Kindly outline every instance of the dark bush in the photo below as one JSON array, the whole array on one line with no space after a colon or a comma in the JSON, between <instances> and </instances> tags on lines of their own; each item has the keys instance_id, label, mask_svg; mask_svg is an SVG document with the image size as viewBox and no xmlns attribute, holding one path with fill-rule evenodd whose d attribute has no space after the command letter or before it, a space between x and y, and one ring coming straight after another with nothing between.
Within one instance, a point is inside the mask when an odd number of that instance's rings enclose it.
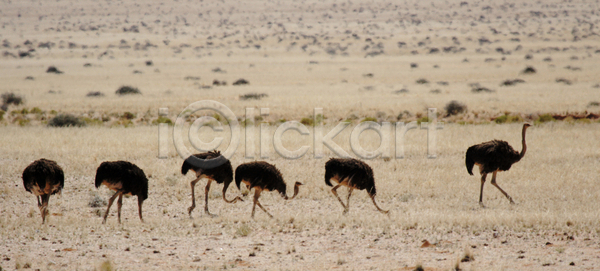
<instances>
[{"instance_id":1,"label":"dark bush","mask_svg":"<svg viewBox=\"0 0 600 271\"><path fill-rule=\"evenodd\" d=\"M572 81L571 81L567 79L561 78L557 78L556 81L558 83L563 83L567 85L572 85Z\"/></svg>"},{"instance_id":2,"label":"dark bush","mask_svg":"<svg viewBox=\"0 0 600 271\"><path fill-rule=\"evenodd\" d=\"M216 79L214 79L212 84L215 86L222 86L220 85L224 86L228 84L227 83L226 81L220 81Z\"/></svg>"},{"instance_id":3,"label":"dark bush","mask_svg":"<svg viewBox=\"0 0 600 271\"><path fill-rule=\"evenodd\" d=\"M145 62L146 66L153 66L153 62L150 60L146 61Z\"/></svg>"},{"instance_id":4,"label":"dark bush","mask_svg":"<svg viewBox=\"0 0 600 271\"><path fill-rule=\"evenodd\" d=\"M101 97L105 95L102 92L96 91L95 92L94 91L87 93L87 95L85 96L90 97Z\"/></svg>"},{"instance_id":5,"label":"dark bush","mask_svg":"<svg viewBox=\"0 0 600 271\"><path fill-rule=\"evenodd\" d=\"M263 97L267 97L269 96L265 93L248 93L246 94L238 96L240 97L240 100L248 100L252 99L259 100L263 98Z\"/></svg>"},{"instance_id":6,"label":"dark bush","mask_svg":"<svg viewBox=\"0 0 600 271\"><path fill-rule=\"evenodd\" d=\"M535 74L537 72L536 69L530 66L526 67L521 73L526 74Z\"/></svg>"},{"instance_id":7,"label":"dark bush","mask_svg":"<svg viewBox=\"0 0 600 271\"><path fill-rule=\"evenodd\" d=\"M501 83L501 86L513 86L519 83L525 83L525 81L521 79L507 79Z\"/></svg>"},{"instance_id":8,"label":"dark bush","mask_svg":"<svg viewBox=\"0 0 600 271\"><path fill-rule=\"evenodd\" d=\"M301 123L304 125L311 126L313 125L314 121L312 118L302 118L300 122Z\"/></svg>"},{"instance_id":9,"label":"dark bush","mask_svg":"<svg viewBox=\"0 0 600 271\"><path fill-rule=\"evenodd\" d=\"M81 120L81 119L70 114L60 114L55 117L49 120L48 125L52 127L67 127L71 126L78 127L85 126L85 122Z\"/></svg>"},{"instance_id":10,"label":"dark bush","mask_svg":"<svg viewBox=\"0 0 600 271\"><path fill-rule=\"evenodd\" d=\"M447 113L447 116L454 115L456 115L460 113L466 112L467 106L455 100L454 100L446 104L445 108L444 108Z\"/></svg>"},{"instance_id":11,"label":"dark bush","mask_svg":"<svg viewBox=\"0 0 600 271\"><path fill-rule=\"evenodd\" d=\"M473 83L468 85L471 87L471 91L476 93L483 92L493 92L495 91L486 87L481 86L479 83Z\"/></svg>"},{"instance_id":12,"label":"dark bush","mask_svg":"<svg viewBox=\"0 0 600 271\"><path fill-rule=\"evenodd\" d=\"M63 72L59 70L54 66L49 66L47 70L46 71L47 73L51 73L62 74Z\"/></svg>"},{"instance_id":13,"label":"dark bush","mask_svg":"<svg viewBox=\"0 0 600 271\"><path fill-rule=\"evenodd\" d=\"M420 79L419 79L415 82L418 84L426 84L430 82L426 79L422 78Z\"/></svg>"},{"instance_id":14,"label":"dark bush","mask_svg":"<svg viewBox=\"0 0 600 271\"><path fill-rule=\"evenodd\" d=\"M392 93L396 94L407 93L410 91L408 89L404 88L403 88L399 90L396 90Z\"/></svg>"},{"instance_id":15,"label":"dark bush","mask_svg":"<svg viewBox=\"0 0 600 271\"><path fill-rule=\"evenodd\" d=\"M136 115L130 112L126 112L120 117L128 120L131 120L135 118L136 116Z\"/></svg>"},{"instance_id":16,"label":"dark bush","mask_svg":"<svg viewBox=\"0 0 600 271\"><path fill-rule=\"evenodd\" d=\"M138 88L136 88L129 86L121 86L116 92L117 95L121 95L136 94L141 94L141 93Z\"/></svg>"},{"instance_id":17,"label":"dark bush","mask_svg":"<svg viewBox=\"0 0 600 271\"><path fill-rule=\"evenodd\" d=\"M235 85L245 85L249 84L249 81L246 80L242 78L240 79L239 79L232 84Z\"/></svg>"},{"instance_id":18,"label":"dark bush","mask_svg":"<svg viewBox=\"0 0 600 271\"><path fill-rule=\"evenodd\" d=\"M23 98L20 96L13 94L15 93L9 92L11 93L4 93L1 95L2 101L4 105L11 105L9 104L18 105L23 104Z\"/></svg>"}]
</instances>

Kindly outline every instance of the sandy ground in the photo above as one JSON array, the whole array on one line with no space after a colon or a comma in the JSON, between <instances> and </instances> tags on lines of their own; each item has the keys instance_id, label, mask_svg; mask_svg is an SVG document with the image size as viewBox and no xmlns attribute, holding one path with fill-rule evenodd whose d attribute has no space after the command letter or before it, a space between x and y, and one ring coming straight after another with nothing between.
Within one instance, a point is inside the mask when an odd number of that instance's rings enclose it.
<instances>
[{"instance_id":1,"label":"sandy ground","mask_svg":"<svg viewBox=\"0 0 600 271\"><path fill-rule=\"evenodd\" d=\"M346 1L213 1L189 2L63 1L0 1L0 93L13 93L25 99L22 105L10 105L0 119L0 268L9 270L22 268L76 270L205 269L412 270L421 265L426 270L448 270L459 266L462 270L600 269L599 125L597 118L575 120L580 116L600 113L598 4L586 1L502 1L412 1L396 2ZM283 144L290 149L311 145L308 155L298 160L286 160L272 153L268 161L277 165L290 185L296 180L305 183L297 199L285 201L271 192L261 196L261 202L276 217L272 220L259 210L255 220L250 219L251 199L231 205L221 201L221 185L214 185L209 196L210 211L220 216L214 219L202 214L204 180L196 186L197 206L192 219L187 216L190 177L179 174L182 160L170 145L167 159L158 159L158 127L152 124L161 108L168 108L171 121L190 103L208 99L224 103L242 121L247 108L270 108L263 120L274 127L286 120L312 119L314 107L323 108L327 132L341 120L351 120L354 127L363 119L394 122L418 120L427 115L427 108L436 108L445 125L438 135L438 159L427 159L426 131L418 129L407 132L405 159L367 161L375 169L379 205L392 211L389 216L377 213L365 192L354 192L348 216L323 182L324 160L312 157L312 136L289 135ZM89 207L94 198L108 199L112 194L104 187L98 190L92 186L96 167L105 160L128 160L142 167L150 179L150 197L144 205L145 223L138 221L135 198L124 199L123 224L117 225L115 205L105 226L100 223L106 207ZM485 209L478 206L479 176L469 176L464 168L464 151L471 145L496 138L506 140L519 150L521 121L536 123L528 132L528 155L508 172L498 174L498 182L518 203L512 206L491 184L484 188ZM33 197L22 188L21 173L29 163L42 157L55 160L65 169L66 185L62 195L51 197L49 222L43 226ZM48 120L63 113L76 115L88 124L82 128L47 128ZM466 105L466 111L450 117L444 108L452 99ZM377 148L379 140L372 130L360 138L366 149ZM143 95L118 96L114 93L123 84L139 88ZM542 114L572 116L561 122L539 123ZM349 152L350 128L334 140ZM515 123L498 125L492 121L502 115L517 116ZM248 160L238 151L231 159L234 167ZM208 141L218 133L204 129L202 139ZM260 99L242 99L249 93L267 94ZM249 191L230 187L228 197ZM251 82L247 85L232 85L240 77ZM102 92L102 97L86 97L89 92ZM503 83L516 78L524 82L511 85ZM45 72L54 65L62 74ZM473 92L479 86L491 91ZM529 66L537 72L522 73Z\"/></svg>"}]
</instances>

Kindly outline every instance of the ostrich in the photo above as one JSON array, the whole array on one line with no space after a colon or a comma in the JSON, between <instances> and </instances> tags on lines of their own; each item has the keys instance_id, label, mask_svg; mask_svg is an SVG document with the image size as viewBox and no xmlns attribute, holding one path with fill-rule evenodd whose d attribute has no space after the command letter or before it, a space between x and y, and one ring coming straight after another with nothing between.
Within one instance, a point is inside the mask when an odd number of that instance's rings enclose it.
<instances>
[{"instance_id":1,"label":"ostrich","mask_svg":"<svg viewBox=\"0 0 600 271\"><path fill-rule=\"evenodd\" d=\"M229 160L222 164L216 167L208 169L203 169L194 165L194 158L190 155L183 163L181 172L184 176L190 169L195 172L197 178L191 181L192 205L188 208L188 212L191 218L191 214L196 205L195 202L195 196L194 189L197 182L204 177L208 179L205 189L205 213L210 216L214 216L208 211L208 195L211 183L214 179L218 184L224 183L222 194L223 200L228 203L234 203L238 201L243 201L239 196L231 200L227 200L226 196L226 192L233 179L233 171L232 166ZM192 155L195 157L201 159L214 159L216 158L225 159L220 153L219 151L214 151L210 152Z\"/></svg>"},{"instance_id":2,"label":"ostrich","mask_svg":"<svg viewBox=\"0 0 600 271\"><path fill-rule=\"evenodd\" d=\"M338 183L331 191L337 197L344 209L344 215L349 211L349 200L353 190L355 189L362 190L366 190L378 211L387 214L390 210L382 210L375 201L376 191L373 172L371 167L367 164L359 160L350 158L343 159L339 158L331 158L325 165L325 183L329 186L333 186L330 180L333 180ZM344 186L348 187L348 193L347 204L344 204L336 191L340 186Z\"/></svg>"},{"instance_id":3,"label":"ostrich","mask_svg":"<svg viewBox=\"0 0 600 271\"><path fill-rule=\"evenodd\" d=\"M513 149L506 141L494 140L474 145L468 148L465 161L467 170L470 175L473 175L472 168L473 170L474 165L478 165L480 169L481 179L481 185L479 202L482 207L484 207L482 200L483 189L487 174L489 173L493 173L491 181L491 184L498 188L507 198L511 204L515 204L513 200L504 190L500 188L496 182L496 175L498 171L506 171L510 169L513 164L521 160L524 156L527 150L525 137L526 135L526 129L532 125L525 123L522 129L522 149L520 153Z\"/></svg>"},{"instance_id":4,"label":"ostrich","mask_svg":"<svg viewBox=\"0 0 600 271\"><path fill-rule=\"evenodd\" d=\"M42 223L44 225L47 214L49 213L47 209L50 196L56 193L61 193L64 186L64 174L62 169L55 161L44 159L43 158L33 162L24 169L22 176L24 186L27 191L35 195L37 199L42 218ZM41 198L41 204L40 201L40 196Z\"/></svg>"},{"instance_id":5,"label":"ostrich","mask_svg":"<svg viewBox=\"0 0 600 271\"><path fill-rule=\"evenodd\" d=\"M240 183L244 183L249 190L254 188L255 192L254 196L254 200L251 217L254 218L255 210L256 205L257 205L272 218L273 216L262 206L258 200L262 191L278 191L282 197L286 200L294 199L297 195L299 191L299 186L304 185L297 181L294 186L294 193L291 198L286 195L286 185L280 172L275 166L263 161L256 161L242 164L237 167L235 173L235 181L239 190L240 188Z\"/></svg>"},{"instance_id":6,"label":"ostrich","mask_svg":"<svg viewBox=\"0 0 600 271\"><path fill-rule=\"evenodd\" d=\"M121 218L122 196L127 194L132 195L136 195L138 199L139 216L141 221L143 222L142 211L142 202L148 198L148 180L143 171L136 165L126 161L113 161L111 162L103 162L97 169L95 181L95 187L98 188L103 184L116 192L109 200L108 207L103 220L103 224L105 224L108 216L111 205L117 196L119 197L117 202L118 206L118 215L119 225L121 222Z\"/></svg>"}]
</instances>

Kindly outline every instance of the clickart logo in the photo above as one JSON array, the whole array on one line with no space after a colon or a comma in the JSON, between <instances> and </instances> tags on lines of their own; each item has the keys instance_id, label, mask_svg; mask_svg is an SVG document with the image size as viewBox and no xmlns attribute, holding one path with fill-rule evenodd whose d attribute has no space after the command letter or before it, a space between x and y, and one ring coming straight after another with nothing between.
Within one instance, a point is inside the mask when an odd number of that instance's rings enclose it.
<instances>
[{"instance_id":1,"label":"clickart logo","mask_svg":"<svg viewBox=\"0 0 600 271\"><path fill-rule=\"evenodd\" d=\"M203 168L211 168L220 165L235 154L241 142L242 128L236 115L225 105L216 101L208 100L203 100L191 104L178 115L173 127L173 144L178 154L185 159L198 152L206 152L224 148L225 137L215 136L211 142L205 142L200 139L202 127L208 127L217 133L225 131L223 125L228 125L231 135L228 146L218 158L193 161ZM379 157L386 159L394 158L399 159L404 158L404 139L408 131L419 127L416 121L407 123L401 122L382 122L364 121L355 126L352 130L350 136L350 149L355 156L362 159L373 159ZM286 131L293 130L303 136L311 136L311 132L307 126L297 121L286 121L277 126L273 135L269 134L269 123L263 122L257 127L250 120L265 119L270 113L269 108L260 108L260 118L255 118L255 108L246 108L245 112L244 129L245 157L250 159L255 158L256 152L255 142L258 135L260 144L260 158L267 159L270 145L280 157L287 159L297 159L306 156L311 147L307 145L302 146L294 150L290 150L283 146L283 138ZM340 122L326 132L323 123L323 108L314 108L312 136L313 157L318 159L324 157L324 147L328 148L334 155L345 158L352 157L349 153L332 140L352 123L348 122ZM443 128L443 122L437 122L437 110L433 108L428 108L428 122L420 122L420 128L427 130L427 158L436 158L436 130ZM362 147L359 138L362 133L367 130L374 130L380 138L380 145L376 150L367 151ZM162 122L159 126L159 158L166 158L170 145L168 141L169 126ZM213 111L213 116L194 117L194 113L202 110L208 110ZM165 117L168 113L168 108L160 108L158 114ZM193 151L184 144L184 137L190 143ZM189 125L190 119L195 119Z\"/></svg>"}]
</instances>

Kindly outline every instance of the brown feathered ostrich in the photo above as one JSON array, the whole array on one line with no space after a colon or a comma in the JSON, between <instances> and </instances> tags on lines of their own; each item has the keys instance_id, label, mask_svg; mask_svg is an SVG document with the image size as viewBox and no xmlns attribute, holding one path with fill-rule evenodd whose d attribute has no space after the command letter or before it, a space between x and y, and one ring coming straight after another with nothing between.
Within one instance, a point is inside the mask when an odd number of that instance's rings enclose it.
<instances>
[{"instance_id":1,"label":"brown feathered ostrich","mask_svg":"<svg viewBox=\"0 0 600 271\"><path fill-rule=\"evenodd\" d=\"M483 189L487 174L489 173L493 173L491 183L496 187L507 197L511 204L515 204L513 200L504 190L500 188L496 182L496 175L498 171L506 171L510 169L513 164L521 160L524 156L527 149L525 137L526 135L526 129L532 125L525 123L522 129L522 149L520 153L513 149L506 141L498 140L494 140L474 145L468 148L465 161L467 170L470 175L473 175L472 170L475 164L479 166L481 176L481 185L479 201L480 205L484 207L482 200Z\"/></svg>"},{"instance_id":2,"label":"brown feathered ostrich","mask_svg":"<svg viewBox=\"0 0 600 271\"><path fill-rule=\"evenodd\" d=\"M192 205L187 209L190 216L196 205L195 202L195 194L194 192L196 183L203 178L207 178L208 180L205 189L205 213L211 216L215 216L208 211L208 195L210 188L211 182L215 181L219 184L224 184L222 192L223 200L228 203L234 203L238 201L243 201L239 196L230 201L226 197L226 192L233 179L233 170L230 161L221 155L219 151L211 151L211 152L196 154L187 158L183 163L181 173L185 176L190 169L196 173L196 179L191 181ZM200 167L201 161L194 158L205 159L226 159L217 165L219 166L204 169Z\"/></svg>"},{"instance_id":3,"label":"brown feathered ostrich","mask_svg":"<svg viewBox=\"0 0 600 271\"><path fill-rule=\"evenodd\" d=\"M136 165L126 161L114 161L110 162L103 162L97 169L95 180L95 187L98 188L103 184L116 192L109 200L107 209L103 220L103 224L106 222L112 203L118 195L118 220L121 224L121 215L122 199L123 195L133 195L137 196L138 202L138 208L140 220L143 222L142 211L142 202L148 198L148 180L143 171Z\"/></svg>"},{"instance_id":4,"label":"brown feathered ostrich","mask_svg":"<svg viewBox=\"0 0 600 271\"><path fill-rule=\"evenodd\" d=\"M338 183L331 191L337 198L343 207L345 215L349 210L349 200L353 190L355 189L362 190L366 190L373 202L376 208L382 213L386 214L390 211L380 209L375 200L376 191L373 172L371 167L367 164L359 160L350 158L331 158L325 165L325 183L329 186L333 186L330 181L332 180ZM340 186L344 186L348 187L348 193L347 204L344 204L336 191Z\"/></svg>"},{"instance_id":5,"label":"brown feathered ostrich","mask_svg":"<svg viewBox=\"0 0 600 271\"><path fill-rule=\"evenodd\" d=\"M253 188L255 191L251 217L254 218L256 204L266 213L271 217L273 217L260 203L258 200L262 191L278 191L285 200L294 199L297 195L299 191L299 187L303 184L297 181L294 186L294 193L291 198L286 195L286 185L280 172L275 166L263 161L256 161L242 164L237 167L235 173L235 181L239 190L240 188L240 184L244 183L249 190Z\"/></svg>"},{"instance_id":6,"label":"brown feathered ostrich","mask_svg":"<svg viewBox=\"0 0 600 271\"><path fill-rule=\"evenodd\" d=\"M55 161L44 159L43 158L33 162L28 166L25 169L22 174L23 184L26 190L36 196L43 221L42 222L44 225L47 214L49 213L47 209L49 201L50 195L61 192L64 186L64 173L62 169Z\"/></svg>"}]
</instances>

